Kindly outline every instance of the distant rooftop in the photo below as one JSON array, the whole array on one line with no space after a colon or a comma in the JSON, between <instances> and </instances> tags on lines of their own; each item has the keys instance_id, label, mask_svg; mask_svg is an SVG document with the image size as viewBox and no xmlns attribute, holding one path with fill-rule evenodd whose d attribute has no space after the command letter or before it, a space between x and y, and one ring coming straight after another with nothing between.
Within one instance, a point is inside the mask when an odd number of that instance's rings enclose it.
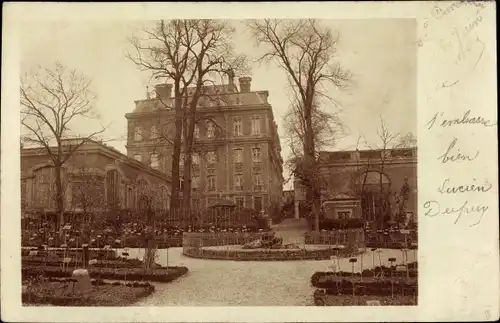
<instances>
[{"instance_id":1,"label":"distant rooftop","mask_svg":"<svg viewBox=\"0 0 500 323\"><path fill-rule=\"evenodd\" d=\"M228 84L212 85L207 85L202 88L203 94L199 102L199 106L204 108L215 107L232 107L258 105L263 105L268 104L268 91L251 91L251 77L239 77L240 85L239 90L232 80ZM135 101L136 106L132 113L142 113L153 112L161 110L168 110L172 109L174 104L173 85L166 83L162 83L155 86L155 93L154 97L150 97L142 100ZM188 97L193 95L196 87L192 86L187 88Z\"/></svg>"}]
</instances>

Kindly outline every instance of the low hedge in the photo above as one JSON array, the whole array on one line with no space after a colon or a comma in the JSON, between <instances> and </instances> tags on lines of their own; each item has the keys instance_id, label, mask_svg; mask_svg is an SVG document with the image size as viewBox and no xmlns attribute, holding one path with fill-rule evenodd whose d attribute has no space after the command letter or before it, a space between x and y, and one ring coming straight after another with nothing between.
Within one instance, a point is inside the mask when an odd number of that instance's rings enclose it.
<instances>
[{"instance_id":1,"label":"low hedge","mask_svg":"<svg viewBox=\"0 0 500 323\"><path fill-rule=\"evenodd\" d=\"M38 247L22 247L21 254L23 256L29 256L31 251L36 251L37 256L44 257L54 256L57 257L83 257L83 248L53 248L45 249L41 246ZM89 248L89 257L99 259L112 259L116 258L117 254L115 250L111 249L107 249L99 248L100 249L93 248Z\"/></svg>"},{"instance_id":2,"label":"low hedge","mask_svg":"<svg viewBox=\"0 0 500 323\"><path fill-rule=\"evenodd\" d=\"M143 266L143 261L136 259L131 259L117 258L110 260L97 260L97 263L91 265L87 267L99 268L104 267L136 268L139 268ZM22 256L22 264L25 265L48 266L58 267L63 265L63 261L62 257L57 259L51 258L47 258L36 256ZM64 264L66 266L72 267L77 266L83 266L82 259L70 258L70 261Z\"/></svg>"},{"instance_id":3,"label":"low hedge","mask_svg":"<svg viewBox=\"0 0 500 323\"><path fill-rule=\"evenodd\" d=\"M188 269L185 267L162 267L152 269L147 274L144 268L87 268L88 271L91 278L117 280L147 280L159 282L170 282L187 273ZM39 267L41 266L23 265L22 268L22 274L23 278L42 275L45 277L71 277L74 268L66 268L51 266Z\"/></svg>"},{"instance_id":4,"label":"low hedge","mask_svg":"<svg viewBox=\"0 0 500 323\"><path fill-rule=\"evenodd\" d=\"M355 273L342 271L342 272L333 273L331 272L315 272L311 277L311 285L319 288L320 281L329 280L330 278L333 280L338 278L335 277L355 277L360 278L362 273ZM385 277L391 277L391 273L393 277L406 277L406 271L402 272L396 272L396 267L394 266L389 267L385 266L378 266L373 269L365 269L362 276L367 278L376 276L381 274L382 271ZM418 263L414 262L408 264L409 276L412 278L418 277Z\"/></svg>"},{"instance_id":5,"label":"low hedge","mask_svg":"<svg viewBox=\"0 0 500 323\"><path fill-rule=\"evenodd\" d=\"M90 281L92 285L97 286L101 286L110 285L117 286L140 287L152 287L154 291L154 285L153 285L148 281L135 281L131 282L113 281L113 282L102 280L104 279L91 279ZM64 278L48 277L46 281L53 282L68 283L72 283L73 281L72 279L68 278Z\"/></svg>"}]
</instances>

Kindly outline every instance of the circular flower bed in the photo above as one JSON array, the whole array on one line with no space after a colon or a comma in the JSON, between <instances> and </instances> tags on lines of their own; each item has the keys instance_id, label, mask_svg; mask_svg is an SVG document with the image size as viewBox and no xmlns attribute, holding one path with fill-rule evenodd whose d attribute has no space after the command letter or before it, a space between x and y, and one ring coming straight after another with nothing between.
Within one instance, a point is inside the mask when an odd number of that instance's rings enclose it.
<instances>
[{"instance_id":1,"label":"circular flower bed","mask_svg":"<svg viewBox=\"0 0 500 323\"><path fill-rule=\"evenodd\" d=\"M262 232L257 233L219 232L196 232L188 233L184 232L183 254L189 257L224 260L257 261L310 260L321 260L330 259L331 256L336 255L342 257L346 257L359 253L358 248L354 248L356 244L336 248L337 246L328 244L320 245L306 245L302 248L289 246L278 246L271 248L244 248L244 245L261 240L270 233Z\"/></svg>"}]
</instances>

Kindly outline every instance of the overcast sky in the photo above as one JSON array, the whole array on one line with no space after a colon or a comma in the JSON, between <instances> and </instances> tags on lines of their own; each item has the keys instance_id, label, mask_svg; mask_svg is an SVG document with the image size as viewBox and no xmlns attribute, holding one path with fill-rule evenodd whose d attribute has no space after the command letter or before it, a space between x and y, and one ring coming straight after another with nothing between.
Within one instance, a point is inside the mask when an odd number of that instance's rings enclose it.
<instances>
[{"instance_id":1,"label":"overcast sky","mask_svg":"<svg viewBox=\"0 0 500 323\"><path fill-rule=\"evenodd\" d=\"M341 103L343 112L341 116L348 129L348 135L337 143L333 150L354 149L359 135L363 135L373 144L377 144L376 131L379 125L379 115L383 117L393 131L402 133L413 132L416 136L416 24L414 19L362 20L330 20L322 22L340 32L339 61L353 73L355 84L349 93L335 93L335 99ZM23 25L21 32L21 69L28 70L34 66L51 64L57 60L84 73L93 80L92 88L98 95L96 107L102 118L102 123L110 126L104 135L108 138L126 138L126 120L124 115L134 109L134 100L146 98L146 85L151 85L148 74L139 71L125 56L128 45L127 38L135 32L140 24L127 21L102 22L70 21L54 23L38 22ZM252 65L252 90L268 90L279 132L283 133L282 118L288 107L290 94L287 86L285 73L274 64L262 65ZM258 52L240 20L234 22L238 32L235 40L238 50L250 56ZM107 143L125 153L125 140L115 140ZM289 151L282 137L283 158L287 159ZM73 129L87 129L91 125L81 123Z\"/></svg>"}]
</instances>

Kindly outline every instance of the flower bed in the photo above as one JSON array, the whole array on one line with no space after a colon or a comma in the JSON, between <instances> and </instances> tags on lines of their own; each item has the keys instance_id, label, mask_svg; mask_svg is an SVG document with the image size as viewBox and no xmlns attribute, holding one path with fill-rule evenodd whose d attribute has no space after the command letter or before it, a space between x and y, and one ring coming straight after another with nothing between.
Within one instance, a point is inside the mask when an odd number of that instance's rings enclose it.
<instances>
[{"instance_id":1,"label":"flower bed","mask_svg":"<svg viewBox=\"0 0 500 323\"><path fill-rule=\"evenodd\" d=\"M185 267L159 267L152 269L147 273L145 269L141 268L87 268L91 278L103 279L126 280L147 280L166 283L166 282L170 282L187 273L188 269ZM22 265L22 277L32 277L41 275L45 277L71 277L74 267L56 267L57 266Z\"/></svg>"},{"instance_id":2,"label":"flower bed","mask_svg":"<svg viewBox=\"0 0 500 323\"><path fill-rule=\"evenodd\" d=\"M221 260L253 261L273 261L296 260L323 260L330 259L331 255L336 254L335 250L325 248L325 249L316 250L298 249L285 250L281 249L264 249L248 251L238 250L213 250L190 248L192 249L184 249L184 254L191 257L208 259Z\"/></svg>"},{"instance_id":3,"label":"flower bed","mask_svg":"<svg viewBox=\"0 0 500 323\"><path fill-rule=\"evenodd\" d=\"M362 295L367 295L386 296L395 294L400 295L414 295L418 289L418 279L412 278L407 279L398 277L388 278L376 278L372 277L366 278L351 278L337 277L325 282L317 285L317 287L324 289L326 294L343 295L352 295L354 290L355 294Z\"/></svg>"},{"instance_id":4,"label":"flower bed","mask_svg":"<svg viewBox=\"0 0 500 323\"><path fill-rule=\"evenodd\" d=\"M40 247L22 247L21 256L28 256L32 251L36 251L36 255L42 257L47 257L51 256L58 257L83 257L83 248L48 248L44 249L41 245ZM112 259L116 258L116 251L112 249L94 248L89 248L89 257L99 259Z\"/></svg>"},{"instance_id":5,"label":"flower bed","mask_svg":"<svg viewBox=\"0 0 500 323\"><path fill-rule=\"evenodd\" d=\"M361 277L361 273L343 272L338 272L334 273L330 272L315 272L311 277L311 285L317 287L321 287L317 284L320 284L331 279L336 279L339 277ZM388 266L378 266L373 269L367 269L363 270L363 277L372 277L383 274L383 276L388 277L392 276L397 277L406 277L406 271L398 272L396 270L396 266L386 267ZM418 277L418 264L415 262L408 264L409 276L413 278Z\"/></svg>"},{"instance_id":6,"label":"flower bed","mask_svg":"<svg viewBox=\"0 0 500 323\"><path fill-rule=\"evenodd\" d=\"M22 256L22 265L47 266L62 266L63 263L67 266L72 267L79 266L83 265L81 258L69 258L69 261L63 262L63 258L58 258L34 256ZM100 259L96 262L92 264L92 267L106 267L135 268L143 266L143 261L136 259L130 259L122 258L118 257L118 258L108 260L104 259Z\"/></svg>"},{"instance_id":7,"label":"flower bed","mask_svg":"<svg viewBox=\"0 0 500 323\"><path fill-rule=\"evenodd\" d=\"M340 295L324 294L321 290L317 290L314 294L314 304L317 306L366 306L368 301L379 301L381 306L406 306L417 305L418 300L416 295L410 295L406 296L398 295L394 297L390 296L357 295L354 296L350 295Z\"/></svg>"},{"instance_id":8,"label":"flower bed","mask_svg":"<svg viewBox=\"0 0 500 323\"><path fill-rule=\"evenodd\" d=\"M155 289L153 285L146 283L129 283L125 284L117 283L99 283L93 280L93 289L81 295L75 295L67 290L71 283L67 281L53 281L44 281L36 282L28 286L27 290L22 292L22 302L24 305L37 304L48 304L58 306L118 306L131 305L141 298L148 296L153 293Z\"/></svg>"},{"instance_id":9,"label":"flower bed","mask_svg":"<svg viewBox=\"0 0 500 323\"><path fill-rule=\"evenodd\" d=\"M357 254L359 252L355 242L342 249L336 250L330 245L322 245L321 248L312 248L298 249L255 249L241 250L245 244L259 239L268 234L264 232L256 233L220 232L216 233L212 232L195 232L187 233L185 232L183 236L183 254L189 257L224 260L258 261L305 260L323 260L328 259L333 255L337 255L342 257L346 257ZM206 247L217 247L222 246L224 247L219 249L216 248L212 249Z\"/></svg>"}]
</instances>

